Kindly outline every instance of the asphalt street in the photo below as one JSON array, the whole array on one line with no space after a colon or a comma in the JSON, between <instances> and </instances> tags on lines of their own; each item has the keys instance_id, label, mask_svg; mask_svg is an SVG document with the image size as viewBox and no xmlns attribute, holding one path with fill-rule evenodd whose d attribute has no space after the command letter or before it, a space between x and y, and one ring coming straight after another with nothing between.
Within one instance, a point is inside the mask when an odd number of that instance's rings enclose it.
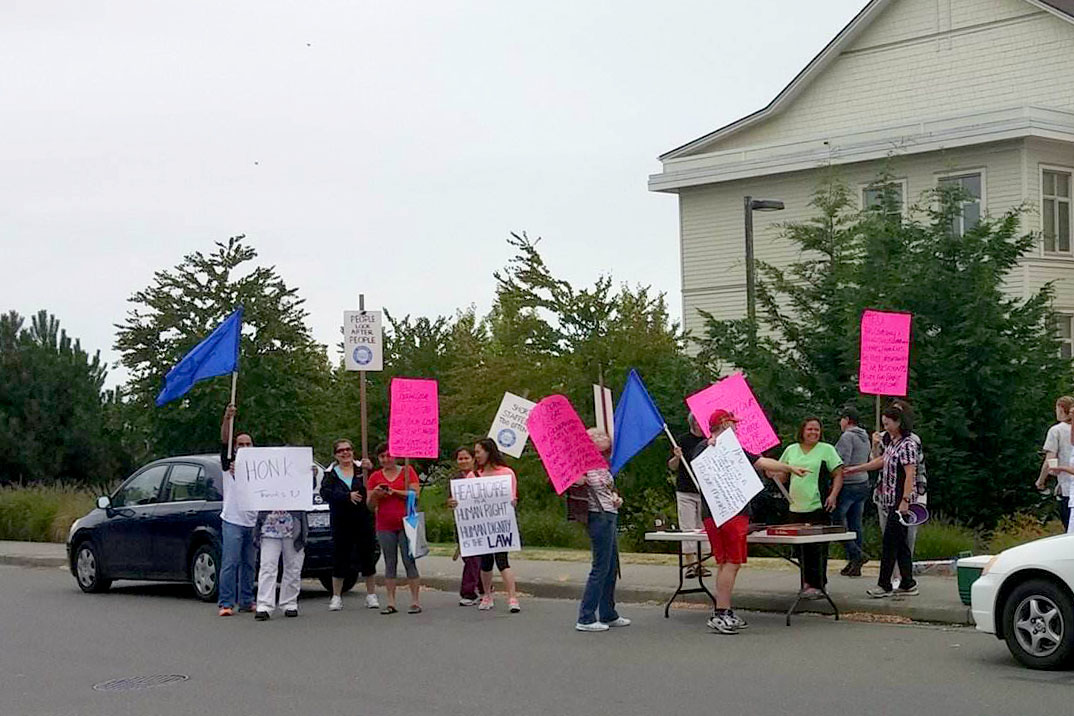
<instances>
[{"instance_id":1,"label":"asphalt street","mask_svg":"<svg viewBox=\"0 0 1074 716\"><path fill-rule=\"evenodd\" d=\"M121 583L104 595L82 595L69 573L59 569L0 566L0 716L29 716L295 714L382 716L508 714L515 716L558 714L806 714L835 713L972 715L1065 713L1069 710L1074 673L1031 672L1015 665L1001 642L971 629L872 624L801 615L787 628L779 614L747 614L752 628L736 636L715 635L704 627L704 610L676 609L666 621L656 605L620 605L634 625L598 635L574 632L577 602L527 599L522 614L510 615L502 603L494 614L456 606L453 594L424 593L424 614L383 616L363 608L359 597L347 597L343 612L327 612L327 595L311 584L302 601L300 618L255 622L251 615L219 619L213 607L194 600L183 585ZM94 686L114 679L181 674L189 679L130 691L100 691Z\"/></svg>"}]
</instances>

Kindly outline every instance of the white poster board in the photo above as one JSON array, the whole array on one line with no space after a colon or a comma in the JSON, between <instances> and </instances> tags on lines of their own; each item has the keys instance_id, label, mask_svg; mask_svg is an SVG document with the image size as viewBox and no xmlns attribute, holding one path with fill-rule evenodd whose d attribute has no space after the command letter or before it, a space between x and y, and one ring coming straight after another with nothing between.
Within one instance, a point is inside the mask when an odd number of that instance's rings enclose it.
<instances>
[{"instance_id":1,"label":"white poster board","mask_svg":"<svg viewBox=\"0 0 1074 716\"><path fill-rule=\"evenodd\" d=\"M458 505L454 511L461 556L467 557L500 552L520 551L521 545L513 500L512 479L510 475L455 479L451 481L451 492Z\"/></svg>"},{"instance_id":2,"label":"white poster board","mask_svg":"<svg viewBox=\"0 0 1074 716\"><path fill-rule=\"evenodd\" d=\"M345 369L349 371L364 371L377 372L383 370L383 341L381 315L381 311L345 311L343 328Z\"/></svg>"},{"instance_id":3,"label":"white poster board","mask_svg":"<svg viewBox=\"0 0 1074 716\"><path fill-rule=\"evenodd\" d=\"M607 387L603 388L603 397L601 388L598 384L593 384L594 405L595 413L595 426L599 429L604 431L614 442L614 417L613 398L611 389ZM602 396L603 398L603 408L602 405Z\"/></svg>"},{"instance_id":4,"label":"white poster board","mask_svg":"<svg viewBox=\"0 0 1074 716\"><path fill-rule=\"evenodd\" d=\"M709 446L690 463L716 525L720 526L742 511L752 497L763 490L762 482L747 457L733 431L729 429L724 431L716 438L716 444Z\"/></svg>"},{"instance_id":5,"label":"white poster board","mask_svg":"<svg viewBox=\"0 0 1074 716\"><path fill-rule=\"evenodd\" d=\"M488 434L497 444L501 452L516 458L520 458L530 434L525 424L530 414L536 403L506 391Z\"/></svg>"},{"instance_id":6,"label":"white poster board","mask_svg":"<svg viewBox=\"0 0 1074 716\"><path fill-rule=\"evenodd\" d=\"M234 476L239 508L252 511L275 510L309 510L313 499L313 452L311 447L246 447L237 451L234 462ZM225 474L223 479L231 479L231 475Z\"/></svg>"}]
</instances>

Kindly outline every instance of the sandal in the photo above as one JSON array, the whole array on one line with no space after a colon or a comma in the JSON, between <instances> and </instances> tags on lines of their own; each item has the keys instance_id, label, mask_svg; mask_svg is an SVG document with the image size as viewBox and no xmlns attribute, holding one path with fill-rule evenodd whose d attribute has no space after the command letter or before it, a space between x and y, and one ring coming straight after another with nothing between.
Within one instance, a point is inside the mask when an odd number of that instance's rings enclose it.
<instances>
[{"instance_id":1,"label":"sandal","mask_svg":"<svg viewBox=\"0 0 1074 716\"><path fill-rule=\"evenodd\" d=\"M422 607L419 605L411 605L407 613L410 614L418 614L422 613Z\"/></svg>"},{"instance_id":2,"label":"sandal","mask_svg":"<svg viewBox=\"0 0 1074 716\"><path fill-rule=\"evenodd\" d=\"M389 605L380 610L380 614L385 615L389 615L397 613L398 611L395 606Z\"/></svg>"}]
</instances>

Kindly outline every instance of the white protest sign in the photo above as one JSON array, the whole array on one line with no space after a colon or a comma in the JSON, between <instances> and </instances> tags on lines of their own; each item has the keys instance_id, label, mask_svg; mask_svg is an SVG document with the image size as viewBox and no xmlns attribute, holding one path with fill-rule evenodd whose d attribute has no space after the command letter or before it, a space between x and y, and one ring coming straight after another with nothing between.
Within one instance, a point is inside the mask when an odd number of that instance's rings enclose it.
<instances>
[{"instance_id":1,"label":"white protest sign","mask_svg":"<svg viewBox=\"0 0 1074 716\"><path fill-rule=\"evenodd\" d=\"M516 458L521 456L529 436L526 422L536 403L506 391L488 434L497 444L501 452Z\"/></svg>"},{"instance_id":2,"label":"white protest sign","mask_svg":"<svg viewBox=\"0 0 1074 716\"><path fill-rule=\"evenodd\" d=\"M515 510L512 504L513 495L511 474L493 476L455 479L450 482L452 497L459 502L454 511L461 556L467 557L500 552L520 551L521 545Z\"/></svg>"},{"instance_id":3,"label":"white protest sign","mask_svg":"<svg viewBox=\"0 0 1074 716\"><path fill-rule=\"evenodd\" d=\"M276 510L309 510L313 499L313 453L311 447L244 447L237 452L234 462L234 480L240 509L253 511ZM225 474L224 479L231 479L231 475Z\"/></svg>"},{"instance_id":4,"label":"white protest sign","mask_svg":"<svg viewBox=\"0 0 1074 716\"><path fill-rule=\"evenodd\" d=\"M720 526L742 511L753 496L762 491L763 485L732 430L726 429L718 436L715 445L708 446L703 452L690 462L716 525Z\"/></svg>"},{"instance_id":5,"label":"white protest sign","mask_svg":"<svg viewBox=\"0 0 1074 716\"><path fill-rule=\"evenodd\" d=\"M344 311L344 347L345 369L349 371L368 371L375 372L383 370L383 349L381 311Z\"/></svg>"},{"instance_id":6,"label":"white protest sign","mask_svg":"<svg viewBox=\"0 0 1074 716\"><path fill-rule=\"evenodd\" d=\"M597 384L593 384L593 389L596 427L608 434L608 436L614 440L614 417L613 396L610 388L604 387L602 393L601 386Z\"/></svg>"}]
</instances>

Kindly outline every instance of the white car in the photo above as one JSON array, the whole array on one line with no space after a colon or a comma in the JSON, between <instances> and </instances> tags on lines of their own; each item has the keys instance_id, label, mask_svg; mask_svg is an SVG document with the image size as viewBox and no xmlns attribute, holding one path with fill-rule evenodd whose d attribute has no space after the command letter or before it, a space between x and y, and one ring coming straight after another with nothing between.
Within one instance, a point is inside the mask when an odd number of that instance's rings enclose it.
<instances>
[{"instance_id":1,"label":"white car","mask_svg":"<svg viewBox=\"0 0 1074 716\"><path fill-rule=\"evenodd\" d=\"M1025 666L1035 669L1058 669L1074 665L1074 534L1045 538L1006 550L987 561L981 575L973 584L971 590L971 610L977 629L1004 640L1015 659Z\"/></svg>"}]
</instances>

